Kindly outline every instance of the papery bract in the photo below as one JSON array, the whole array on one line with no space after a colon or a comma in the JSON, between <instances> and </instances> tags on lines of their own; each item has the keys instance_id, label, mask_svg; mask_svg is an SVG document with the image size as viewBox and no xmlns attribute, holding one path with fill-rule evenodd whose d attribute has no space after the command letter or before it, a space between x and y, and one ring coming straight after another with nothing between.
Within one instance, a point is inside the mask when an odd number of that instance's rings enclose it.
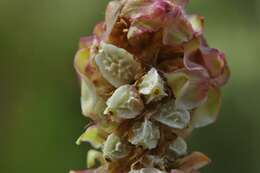
<instances>
[{"instance_id":1,"label":"papery bract","mask_svg":"<svg viewBox=\"0 0 260 173\"><path fill-rule=\"evenodd\" d=\"M104 143L103 152L104 158L110 160L114 160L119 159L125 157L126 157L129 152L129 150L128 146L121 141L120 137L114 134L112 134L108 136L106 142Z\"/></svg>"},{"instance_id":2,"label":"papery bract","mask_svg":"<svg viewBox=\"0 0 260 173\"><path fill-rule=\"evenodd\" d=\"M229 69L228 69L226 61L225 56L222 52L220 52L216 49L209 48L207 47L202 46L201 47L200 42L193 41L196 42L191 46L186 46L186 51L184 57L184 63L187 69L190 70L200 70L207 74L208 76L215 85L220 86L224 85L227 81L229 77Z\"/></svg>"},{"instance_id":3,"label":"papery bract","mask_svg":"<svg viewBox=\"0 0 260 173\"><path fill-rule=\"evenodd\" d=\"M106 137L106 133L99 128L97 127L99 126L94 125L89 127L88 127L86 131L80 136L76 143L79 145L83 142L88 142L95 148L100 148L105 140Z\"/></svg>"},{"instance_id":4,"label":"papery bract","mask_svg":"<svg viewBox=\"0 0 260 173\"><path fill-rule=\"evenodd\" d=\"M183 138L179 137L178 137L173 141L175 142L173 142L169 145L169 149L176 153L178 156L182 156L186 154L187 154L187 145Z\"/></svg>"},{"instance_id":5,"label":"papery bract","mask_svg":"<svg viewBox=\"0 0 260 173\"><path fill-rule=\"evenodd\" d=\"M146 119L143 123L136 123L133 128L133 137L132 135L129 139L129 142L135 145L141 146L146 149L151 149L156 148L157 145L159 141L160 136L160 132L158 126L157 126L150 121Z\"/></svg>"},{"instance_id":6,"label":"papery bract","mask_svg":"<svg viewBox=\"0 0 260 173\"><path fill-rule=\"evenodd\" d=\"M173 100L171 100L166 103L162 105L162 107L158 111L154 117L154 119L167 126L178 129L183 129L187 127L190 121L190 114L187 110L179 109L176 108L175 101Z\"/></svg>"},{"instance_id":7,"label":"papery bract","mask_svg":"<svg viewBox=\"0 0 260 173\"><path fill-rule=\"evenodd\" d=\"M166 27L164 28L163 39L163 43L166 45L178 45L188 41L192 39L193 37L193 29L191 24L188 19L183 12L182 8L175 6L173 11L171 11L167 17Z\"/></svg>"},{"instance_id":8,"label":"papery bract","mask_svg":"<svg viewBox=\"0 0 260 173\"><path fill-rule=\"evenodd\" d=\"M113 45L102 42L101 45L99 52L96 56L95 59L97 65L103 77L110 83L115 87L120 87L121 85L128 84L132 83L134 80L136 75L141 72L141 67L139 63L135 61L133 55L121 48L119 48Z\"/></svg>"},{"instance_id":9,"label":"papery bract","mask_svg":"<svg viewBox=\"0 0 260 173\"><path fill-rule=\"evenodd\" d=\"M175 71L170 73L166 73L165 76L167 80L168 85L170 86L176 98L176 107L181 109L188 110L195 108L199 106L206 101L209 87L209 83L208 79L201 74L200 71L188 71L183 69L181 70Z\"/></svg>"},{"instance_id":10,"label":"papery bract","mask_svg":"<svg viewBox=\"0 0 260 173\"><path fill-rule=\"evenodd\" d=\"M203 154L199 152L194 152L189 155L179 160L178 162L180 166L179 169L185 171L183 172L188 172L188 173L194 170L197 170L203 167L208 164L209 164L210 161L208 157Z\"/></svg>"},{"instance_id":11,"label":"papery bract","mask_svg":"<svg viewBox=\"0 0 260 173\"><path fill-rule=\"evenodd\" d=\"M134 118L141 113L144 108L143 101L142 101L140 96L134 86L128 85L124 85L120 87L119 87L107 101L107 107L104 112L104 114L105 114L118 117L119 118L126 119L130 119Z\"/></svg>"},{"instance_id":12,"label":"papery bract","mask_svg":"<svg viewBox=\"0 0 260 173\"><path fill-rule=\"evenodd\" d=\"M103 153L99 151L93 150L89 150L87 154L87 166L88 168L92 168L96 166L96 164L97 160L100 164L104 164L105 162L104 158L103 157Z\"/></svg>"},{"instance_id":13,"label":"papery bract","mask_svg":"<svg viewBox=\"0 0 260 173\"><path fill-rule=\"evenodd\" d=\"M114 0L110 2L109 3L106 10L106 17L105 21L106 25L106 34L109 36L110 35L117 20L120 14L120 10L122 9L123 5L123 3L117 0Z\"/></svg>"},{"instance_id":14,"label":"papery bract","mask_svg":"<svg viewBox=\"0 0 260 173\"><path fill-rule=\"evenodd\" d=\"M196 128L203 127L212 123L215 122L219 113L221 104L221 97L220 90L217 88L213 86L211 86L209 90L208 95L207 101L200 106L193 112L192 116L192 120L191 125Z\"/></svg>"},{"instance_id":15,"label":"papery bract","mask_svg":"<svg viewBox=\"0 0 260 173\"><path fill-rule=\"evenodd\" d=\"M81 86L81 107L83 114L84 115L93 119L94 120L98 120L102 114L103 110L105 110L105 101L98 95L96 90L94 86L86 77L82 77Z\"/></svg>"}]
</instances>

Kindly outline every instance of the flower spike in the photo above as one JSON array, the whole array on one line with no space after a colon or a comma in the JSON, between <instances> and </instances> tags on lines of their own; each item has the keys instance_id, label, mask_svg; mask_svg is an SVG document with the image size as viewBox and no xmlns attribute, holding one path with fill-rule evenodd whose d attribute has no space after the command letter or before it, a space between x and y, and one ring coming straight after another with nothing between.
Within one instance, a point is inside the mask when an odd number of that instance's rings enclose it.
<instances>
[{"instance_id":1,"label":"flower spike","mask_svg":"<svg viewBox=\"0 0 260 173\"><path fill-rule=\"evenodd\" d=\"M207 165L211 162L207 156L199 152L193 152L189 150L187 138L194 130L216 122L221 106L221 87L228 82L230 72L225 54L218 50L209 46L204 36L204 17L194 14L187 14L185 8L190 0L111 0L106 8L105 19L94 27L93 35L89 37L81 37L79 45L79 49L75 56L74 65L81 83L81 103L82 113L92 121L86 130L77 140L78 145L85 142L89 143L94 149L89 150L87 156L87 170L79 171L72 171L69 173L199 173L199 169Z\"/></svg>"}]
</instances>

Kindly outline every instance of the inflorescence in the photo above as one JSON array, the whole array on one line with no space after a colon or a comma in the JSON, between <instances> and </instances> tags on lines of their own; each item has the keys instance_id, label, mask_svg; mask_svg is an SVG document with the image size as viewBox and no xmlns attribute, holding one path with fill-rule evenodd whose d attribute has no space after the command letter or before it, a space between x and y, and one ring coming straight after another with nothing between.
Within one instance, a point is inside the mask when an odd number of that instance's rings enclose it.
<instances>
[{"instance_id":1,"label":"inflorescence","mask_svg":"<svg viewBox=\"0 0 260 173\"><path fill-rule=\"evenodd\" d=\"M81 105L83 114L92 120L85 132L77 139L77 144L88 141L95 149L88 150L87 165L89 170L83 171L70 171L74 173L198 173L198 169L206 165L210 162L209 158L202 153L189 151L185 140L194 129L206 126L214 122L218 115L221 103L220 87L226 83L229 77L229 70L224 54L216 49L209 47L203 35L204 18L202 16L186 14L184 9L189 0L114 0L109 3L106 12L105 21L97 24L92 36L80 38L80 47L75 58L75 67L81 82Z\"/></svg>"}]
</instances>

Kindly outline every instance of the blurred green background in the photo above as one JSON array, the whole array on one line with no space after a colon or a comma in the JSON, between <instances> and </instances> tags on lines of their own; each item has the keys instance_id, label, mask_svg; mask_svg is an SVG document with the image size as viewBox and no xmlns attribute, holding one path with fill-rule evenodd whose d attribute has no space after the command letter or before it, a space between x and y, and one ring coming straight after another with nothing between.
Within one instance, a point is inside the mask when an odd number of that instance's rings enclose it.
<instances>
[{"instance_id":1,"label":"blurred green background","mask_svg":"<svg viewBox=\"0 0 260 173\"><path fill-rule=\"evenodd\" d=\"M76 146L75 141L82 131L87 121L81 114L79 98L80 92L73 65L73 57L77 49L78 41L80 36L90 35L95 23L103 19L105 6L109 0L0 0L0 90L1 96L0 103L0 173L7 173L66 173L72 168L84 169L85 165L85 154L89 145ZM260 82L259 78L260 60L260 0L193 0L188 7L188 11L204 15L206 19L206 36L211 46L219 48L227 54L229 64L232 71L232 77L229 83L223 90L223 107L217 124L195 131L189 142L190 148L207 153L214 162L202 171L206 173L242 172L253 173L260 172L259 160L260 152L260 116Z\"/></svg>"}]
</instances>

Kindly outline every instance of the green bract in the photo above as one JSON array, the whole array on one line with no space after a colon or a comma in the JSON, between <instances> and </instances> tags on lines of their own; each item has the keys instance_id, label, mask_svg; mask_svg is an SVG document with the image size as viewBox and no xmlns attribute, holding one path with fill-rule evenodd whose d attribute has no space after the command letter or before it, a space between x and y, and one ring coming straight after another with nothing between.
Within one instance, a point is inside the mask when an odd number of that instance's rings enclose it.
<instances>
[{"instance_id":1,"label":"green bract","mask_svg":"<svg viewBox=\"0 0 260 173\"><path fill-rule=\"evenodd\" d=\"M132 83L134 80L136 75L140 72L141 68L140 64L136 61L135 60L132 54L121 48L119 48L111 44L106 43L102 42L100 46L100 48L99 53L95 56L96 63L100 71L105 79L115 87L120 87L121 85L128 84Z\"/></svg>"},{"instance_id":2,"label":"green bract","mask_svg":"<svg viewBox=\"0 0 260 173\"><path fill-rule=\"evenodd\" d=\"M190 22L192 26L192 27L196 34L202 34L204 27L203 29L204 25L204 18L202 16L194 15L190 15L189 14L188 19Z\"/></svg>"},{"instance_id":3,"label":"green bract","mask_svg":"<svg viewBox=\"0 0 260 173\"><path fill-rule=\"evenodd\" d=\"M151 149L156 148L157 145L160 138L160 132L158 126L157 126L150 121L146 119L145 120L143 123L139 123L139 122L134 125L132 130L134 135L129 138L129 142L135 145L141 146L146 149Z\"/></svg>"},{"instance_id":4,"label":"green bract","mask_svg":"<svg viewBox=\"0 0 260 173\"><path fill-rule=\"evenodd\" d=\"M144 95L146 99L146 103L150 103L152 101L157 101L168 95L167 94L166 91L165 93L164 82L163 80L155 68L152 68L143 78L142 82L139 85L139 92L143 95Z\"/></svg>"},{"instance_id":5,"label":"green bract","mask_svg":"<svg viewBox=\"0 0 260 173\"><path fill-rule=\"evenodd\" d=\"M104 137L105 136L104 132L100 130L97 126L93 125L94 126L90 126L78 139L76 143L79 145L82 143L80 142L88 142L95 148L100 148L105 140Z\"/></svg>"},{"instance_id":6,"label":"green bract","mask_svg":"<svg viewBox=\"0 0 260 173\"><path fill-rule=\"evenodd\" d=\"M103 156L108 160L114 160L122 158L127 156L129 152L129 149L127 145L123 143L122 144L121 138L114 134L112 134L108 136L107 139L104 144L103 151Z\"/></svg>"},{"instance_id":7,"label":"green bract","mask_svg":"<svg viewBox=\"0 0 260 173\"><path fill-rule=\"evenodd\" d=\"M190 121L190 114L188 111L180 109L177 109L175 106L175 101L173 100L171 100L163 104L154 117L154 119L155 119L161 123L173 128L179 129L183 129L187 127Z\"/></svg>"},{"instance_id":8,"label":"green bract","mask_svg":"<svg viewBox=\"0 0 260 173\"><path fill-rule=\"evenodd\" d=\"M106 104L107 104L107 108L105 109L104 114L108 114L114 116L124 119L130 119L134 118L141 113L144 107L143 102L134 86L128 85L124 85L120 87L119 87L107 101Z\"/></svg>"},{"instance_id":9,"label":"green bract","mask_svg":"<svg viewBox=\"0 0 260 173\"><path fill-rule=\"evenodd\" d=\"M102 152L94 150L92 150L92 149L88 151L87 158L87 166L88 168L92 168L96 166L96 163L97 161L101 163L104 163L103 155Z\"/></svg>"}]
</instances>

